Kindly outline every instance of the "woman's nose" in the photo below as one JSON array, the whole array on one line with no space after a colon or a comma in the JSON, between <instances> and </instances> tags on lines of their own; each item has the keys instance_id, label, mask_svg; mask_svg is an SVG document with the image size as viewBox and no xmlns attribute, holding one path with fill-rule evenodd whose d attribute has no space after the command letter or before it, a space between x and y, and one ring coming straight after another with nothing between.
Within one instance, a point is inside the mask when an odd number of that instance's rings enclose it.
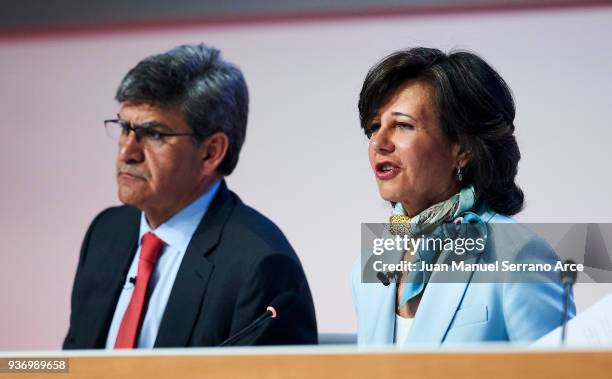
<instances>
[{"instance_id":1,"label":"woman's nose","mask_svg":"<svg viewBox=\"0 0 612 379\"><path fill-rule=\"evenodd\" d=\"M370 141L371 146L375 149L375 151L381 154L388 154L394 151L395 147L392 140L392 136L389 129L381 127L378 131L371 136Z\"/></svg>"}]
</instances>

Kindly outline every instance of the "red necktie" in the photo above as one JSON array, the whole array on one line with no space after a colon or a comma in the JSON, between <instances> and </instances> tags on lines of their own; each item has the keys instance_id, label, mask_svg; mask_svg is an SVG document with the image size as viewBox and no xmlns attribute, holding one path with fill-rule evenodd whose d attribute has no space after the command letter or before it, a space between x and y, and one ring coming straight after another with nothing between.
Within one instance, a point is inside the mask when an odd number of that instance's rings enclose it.
<instances>
[{"instance_id":1,"label":"red necktie","mask_svg":"<svg viewBox=\"0 0 612 379\"><path fill-rule=\"evenodd\" d=\"M147 293L147 289L150 277L164 242L155 235L149 232L143 235L135 287L129 304L124 314L117 336L115 344L115 348L132 348L136 346L136 341L143 317L143 309Z\"/></svg>"}]
</instances>

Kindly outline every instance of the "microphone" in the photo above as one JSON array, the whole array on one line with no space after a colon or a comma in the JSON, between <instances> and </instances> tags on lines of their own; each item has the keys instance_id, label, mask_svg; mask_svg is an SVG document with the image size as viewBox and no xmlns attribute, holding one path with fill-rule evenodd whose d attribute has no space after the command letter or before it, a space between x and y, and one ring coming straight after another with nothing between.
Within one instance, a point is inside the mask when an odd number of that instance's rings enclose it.
<instances>
[{"instance_id":1,"label":"microphone","mask_svg":"<svg viewBox=\"0 0 612 379\"><path fill-rule=\"evenodd\" d=\"M381 281L384 286L388 286L391 282L391 280L395 280L396 276L400 273L398 272L379 272L381 271L377 272L376 277Z\"/></svg>"},{"instance_id":2,"label":"microphone","mask_svg":"<svg viewBox=\"0 0 612 379\"><path fill-rule=\"evenodd\" d=\"M572 260L567 259L563 263L563 269L560 275L562 284L564 288L564 302L563 313L561 323L562 330L561 331L561 343L565 345L566 335L566 326L568 319L570 296L570 292L572 287L576 281L577 277L577 271L571 268L576 267L576 263Z\"/></svg>"},{"instance_id":3,"label":"microphone","mask_svg":"<svg viewBox=\"0 0 612 379\"><path fill-rule=\"evenodd\" d=\"M270 304L266 309L265 312L248 325L218 345L219 347L231 345L258 328L266 321L276 319L278 316L278 310L285 311L295 298L294 293L289 290L278 295Z\"/></svg>"},{"instance_id":4,"label":"microphone","mask_svg":"<svg viewBox=\"0 0 612 379\"><path fill-rule=\"evenodd\" d=\"M377 275L376 275L379 280L380 281L381 281L384 286L389 286L390 282L390 280L387 272L378 272Z\"/></svg>"},{"instance_id":5,"label":"microphone","mask_svg":"<svg viewBox=\"0 0 612 379\"><path fill-rule=\"evenodd\" d=\"M135 277L130 277L129 279L129 283L134 284L135 284L137 277L138 276L133 276Z\"/></svg>"}]
</instances>

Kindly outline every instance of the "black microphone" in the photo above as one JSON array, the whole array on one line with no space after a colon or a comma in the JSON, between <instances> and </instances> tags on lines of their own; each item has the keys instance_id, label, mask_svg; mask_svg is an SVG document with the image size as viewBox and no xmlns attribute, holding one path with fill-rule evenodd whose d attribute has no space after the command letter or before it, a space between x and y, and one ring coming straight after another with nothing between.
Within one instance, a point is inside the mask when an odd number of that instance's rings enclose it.
<instances>
[{"instance_id":1,"label":"black microphone","mask_svg":"<svg viewBox=\"0 0 612 379\"><path fill-rule=\"evenodd\" d=\"M287 291L278 295L270 304L266 309L264 313L248 325L218 345L219 347L233 345L234 343L258 328L266 321L278 318L278 310L285 311L295 299L295 292Z\"/></svg>"},{"instance_id":2,"label":"black microphone","mask_svg":"<svg viewBox=\"0 0 612 379\"><path fill-rule=\"evenodd\" d=\"M390 280L387 272L378 272L377 275L376 275L379 280L380 281L381 281L384 286L389 286L390 282Z\"/></svg>"},{"instance_id":3,"label":"black microphone","mask_svg":"<svg viewBox=\"0 0 612 379\"><path fill-rule=\"evenodd\" d=\"M129 283L134 284L135 284L137 277L138 276L133 276L135 277L130 277L129 279Z\"/></svg>"},{"instance_id":4,"label":"black microphone","mask_svg":"<svg viewBox=\"0 0 612 379\"><path fill-rule=\"evenodd\" d=\"M388 286L391 282L391 280L395 280L397 278L395 277L399 275L399 272L395 271L396 272L382 272L378 271L376 275L379 280L380 281L381 281L384 286Z\"/></svg>"},{"instance_id":5,"label":"black microphone","mask_svg":"<svg viewBox=\"0 0 612 379\"><path fill-rule=\"evenodd\" d=\"M565 269L570 265L570 267L575 267L576 263L572 260L567 259L563 263L563 269L560 274L561 278L561 282L564 287L564 305L562 318L561 323L562 330L561 331L561 343L564 344L566 337L566 325L568 320L569 308L570 296L570 292L572 287L576 281L577 277L577 271L573 269Z\"/></svg>"}]
</instances>

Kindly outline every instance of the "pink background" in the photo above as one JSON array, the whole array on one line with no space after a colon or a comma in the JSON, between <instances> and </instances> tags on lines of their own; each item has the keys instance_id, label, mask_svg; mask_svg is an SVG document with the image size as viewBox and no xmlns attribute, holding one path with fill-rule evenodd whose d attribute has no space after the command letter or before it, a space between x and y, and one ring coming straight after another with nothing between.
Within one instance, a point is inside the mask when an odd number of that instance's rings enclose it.
<instances>
[{"instance_id":1,"label":"pink background","mask_svg":"<svg viewBox=\"0 0 612 379\"><path fill-rule=\"evenodd\" d=\"M610 97L612 56L608 38L612 33L612 7L603 8L384 18L183 28L5 40L0 40L0 109L1 113L0 168L2 179L0 202L0 350L59 349L68 324L70 291L82 236L93 217L104 208L116 203L113 167L115 147L104 135L102 120L117 113L113 95L122 76L143 57L186 43L205 42L221 49L226 58L237 63L245 73L252 99L247 138L238 169L227 182L245 201L275 220L285 232L303 261L313 292L321 332L354 332L355 326L349 278L350 267L360 251L360 223L385 221L390 210L378 195L367 161L366 142L359 129L356 102L361 83L369 67L383 56L399 48L422 45L447 49L455 47L471 49L490 61L511 85L517 99L517 134L523 154L518 178L527 195L527 207L518 220L533 222L610 222L612 205L609 145L612 138ZM580 310L611 290L610 285L582 285L575 290Z\"/></svg>"}]
</instances>

